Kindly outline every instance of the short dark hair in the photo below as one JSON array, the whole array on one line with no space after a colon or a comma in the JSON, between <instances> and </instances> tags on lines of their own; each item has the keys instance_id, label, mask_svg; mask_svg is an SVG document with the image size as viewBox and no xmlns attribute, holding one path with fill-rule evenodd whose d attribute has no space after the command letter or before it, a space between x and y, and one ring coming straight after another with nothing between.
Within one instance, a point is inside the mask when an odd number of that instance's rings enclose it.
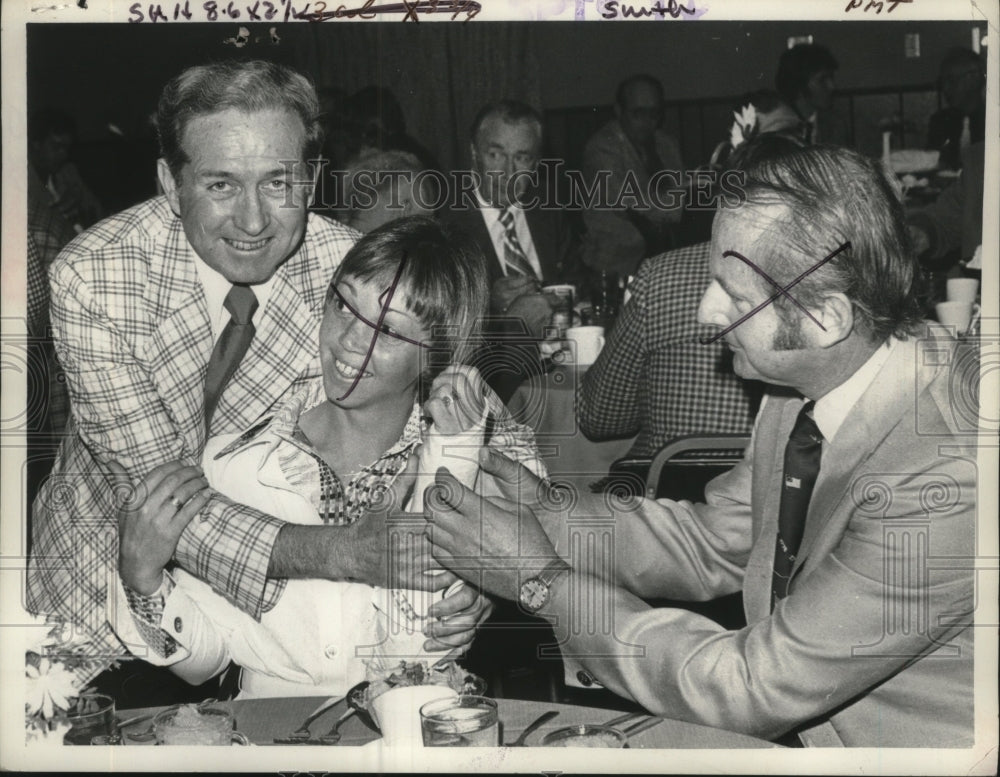
<instances>
[{"instance_id":1,"label":"short dark hair","mask_svg":"<svg viewBox=\"0 0 1000 777\"><path fill-rule=\"evenodd\" d=\"M31 113L28 118L27 125L28 140L32 142L42 142L51 135L69 135L75 138L77 133L77 126L73 117L64 111L53 108L41 108Z\"/></svg>"},{"instance_id":2,"label":"short dark hair","mask_svg":"<svg viewBox=\"0 0 1000 777\"><path fill-rule=\"evenodd\" d=\"M788 103L794 103L799 96L805 92L808 82L816 73L826 70L836 71L840 67L831 52L824 46L817 44L799 44L783 52L779 60L775 81L776 90Z\"/></svg>"},{"instance_id":3,"label":"short dark hair","mask_svg":"<svg viewBox=\"0 0 1000 777\"><path fill-rule=\"evenodd\" d=\"M975 66L980 77L980 82L985 81L985 64L981 56L972 50L960 47L954 47L947 52L941 62L939 71L938 88L941 89L946 72L951 69L970 65Z\"/></svg>"},{"instance_id":4,"label":"short dark hair","mask_svg":"<svg viewBox=\"0 0 1000 777\"><path fill-rule=\"evenodd\" d=\"M543 121L541 113L526 103L514 100L505 99L484 105L477 113L470 127L470 140L475 143L482 125L490 118L497 117L508 123L514 123L525 121L533 123L537 128L540 138L542 134Z\"/></svg>"},{"instance_id":5,"label":"short dark hair","mask_svg":"<svg viewBox=\"0 0 1000 777\"><path fill-rule=\"evenodd\" d=\"M635 85L644 84L652 87L657 90L662 98L665 95L663 86L660 80L650 74L642 73L629 76L619 83L616 89L615 101L620 108L624 109L628 90Z\"/></svg>"},{"instance_id":6,"label":"short dark hair","mask_svg":"<svg viewBox=\"0 0 1000 777\"><path fill-rule=\"evenodd\" d=\"M451 363L462 363L467 359L476 343L489 300L487 261L478 245L463 233L454 230L429 217L413 216L394 220L361 237L349 251L337 269L326 297L327 305L333 297L335 283L349 276L364 282L374 281L389 286L405 256L406 262L398 287L405 305L431 334L431 348L424 351L425 369L421 377L421 391L428 389L433 378Z\"/></svg>"},{"instance_id":7,"label":"short dark hair","mask_svg":"<svg viewBox=\"0 0 1000 777\"><path fill-rule=\"evenodd\" d=\"M818 304L824 295L841 291L851 300L859 328L873 342L881 342L893 335L902 338L913 332L924 318L920 304L922 276L907 237L902 204L897 190L879 163L847 148L816 145L757 160L746 168L745 207L784 206L786 213L774 222L774 229L757 241L753 260L783 288L848 240L852 246L810 274L795 286L794 297L806 306ZM781 296L775 303L783 320L789 321L799 313Z\"/></svg>"},{"instance_id":8,"label":"short dark hair","mask_svg":"<svg viewBox=\"0 0 1000 777\"><path fill-rule=\"evenodd\" d=\"M177 179L184 165L189 161L181 144L184 129L193 118L235 108L246 113L285 108L302 119L306 134L302 162L318 156L323 137L320 107L314 86L305 76L290 67L262 60L220 62L188 68L169 82L161 94L155 120L161 155L166 161L173 176Z\"/></svg>"}]
</instances>

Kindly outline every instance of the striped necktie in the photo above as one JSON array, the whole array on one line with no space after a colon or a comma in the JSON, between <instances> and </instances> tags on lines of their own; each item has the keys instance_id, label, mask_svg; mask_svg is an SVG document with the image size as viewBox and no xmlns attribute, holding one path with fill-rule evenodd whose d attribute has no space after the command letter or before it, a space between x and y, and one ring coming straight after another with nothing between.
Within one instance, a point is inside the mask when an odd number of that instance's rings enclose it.
<instances>
[{"instance_id":1,"label":"striped necktie","mask_svg":"<svg viewBox=\"0 0 1000 777\"><path fill-rule=\"evenodd\" d=\"M796 557L799 551L812 492L819 472L823 437L811 415L815 403L810 401L803 406L799 414L785 449L782 492L779 513L779 524L776 538L772 585L772 609L778 600L787 596Z\"/></svg>"},{"instance_id":2,"label":"striped necktie","mask_svg":"<svg viewBox=\"0 0 1000 777\"><path fill-rule=\"evenodd\" d=\"M503 240L505 269L507 275L515 276L519 275L537 279L537 275L529 261L518 239L515 228L513 206L508 206L501 215L499 221L504 230Z\"/></svg>"},{"instance_id":3,"label":"striped necktie","mask_svg":"<svg viewBox=\"0 0 1000 777\"><path fill-rule=\"evenodd\" d=\"M255 333L252 317L258 306L258 301L253 291L246 285L233 285L225 299L224 304L231 317L214 347L206 372L205 395L205 407L206 429L210 429L211 420L220 397L226 385L238 367L249 347Z\"/></svg>"}]
</instances>

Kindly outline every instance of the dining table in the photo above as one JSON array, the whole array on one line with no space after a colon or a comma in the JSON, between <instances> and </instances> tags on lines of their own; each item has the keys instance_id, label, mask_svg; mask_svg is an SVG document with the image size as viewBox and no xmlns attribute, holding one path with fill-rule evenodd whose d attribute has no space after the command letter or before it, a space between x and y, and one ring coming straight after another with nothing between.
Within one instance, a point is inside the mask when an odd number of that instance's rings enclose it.
<instances>
[{"instance_id":1,"label":"dining table","mask_svg":"<svg viewBox=\"0 0 1000 777\"><path fill-rule=\"evenodd\" d=\"M310 748L306 745L275 744L275 740L285 738L325 701L325 697L302 696L298 697L239 699L212 703L231 711L235 720L235 728L245 736L253 746ZM743 734L674 719L644 716L621 725L624 730L638 722L656 723L629 737L628 749L743 749L777 748L774 743ZM501 728L501 742L510 743L535 719L550 710L559 712L527 737L524 745L537 748L546 734L566 726L581 724L603 724L622 715L620 711L594 707L515 699L500 698L496 700ZM151 732L151 717L166 707L118 710L117 718L126 725L121 728L122 745L129 747L155 745ZM380 748L380 734L374 725L355 715L339 726L341 737L335 746L377 752ZM348 708L345 700L338 700L310 724L310 733L314 740L329 730L333 724ZM444 749L457 751L462 748L424 748L420 750ZM496 748L502 750L520 748Z\"/></svg>"},{"instance_id":2,"label":"dining table","mask_svg":"<svg viewBox=\"0 0 1000 777\"><path fill-rule=\"evenodd\" d=\"M635 436L597 441L589 439L579 427L575 409L583 378L590 365L574 365L570 351L561 351L554 356L546 372L532 376L518 387L507 404L516 420L534 429L539 452L551 475L585 488L605 477L614 461L625 456L635 442Z\"/></svg>"}]
</instances>

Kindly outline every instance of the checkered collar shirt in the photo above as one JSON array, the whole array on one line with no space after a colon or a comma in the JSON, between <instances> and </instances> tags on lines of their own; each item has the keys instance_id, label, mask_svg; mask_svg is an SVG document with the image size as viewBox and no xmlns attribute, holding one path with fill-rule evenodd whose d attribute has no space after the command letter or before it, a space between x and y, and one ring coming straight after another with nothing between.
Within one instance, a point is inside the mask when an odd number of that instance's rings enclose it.
<instances>
[{"instance_id":1,"label":"checkered collar shirt","mask_svg":"<svg viewBox=\"0 0 1000 777\"><path fill-rule=\"evenodd\" d=\"M326 525L347 525L359 519L369 507L374 497L381 489L391 486L399 472L405 468L411 454L420 443L423 434L429 424L422 419L420 405L415 402L399 440L377 459L364 467L345 485L340 476L328 465L302 430L299 421L300 416L328 399L320 378L309 385L280 411L269 427L276 439L270 455L277 455L281 470L290 485L309 499Z\"/></svg>"}]
</instances>

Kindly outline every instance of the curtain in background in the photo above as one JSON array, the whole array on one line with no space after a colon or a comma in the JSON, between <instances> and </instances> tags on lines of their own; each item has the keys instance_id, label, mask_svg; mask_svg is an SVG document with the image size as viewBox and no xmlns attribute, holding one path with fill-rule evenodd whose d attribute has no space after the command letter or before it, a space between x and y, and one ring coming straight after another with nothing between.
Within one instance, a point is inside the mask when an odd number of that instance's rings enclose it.
<instances>
[{"instance_id":1,"label":"curtain in background","mask_svg":"<svg viewBox=\"0 0 1000 777\"><path fill-rule=\"evenodd\" d=\"M533 34L528 24L447 24L423 22L391 24L319 24L311 27L312 37L308 44L297 46L298 66L313 75L319 88L341 88L349 94L371 84L392 89L405 114L408 133L430 150L445 170L468 167L469 124L484 103L503 98L523 100L541 111L539 77Z\"/></svg>"}]
</instances>

